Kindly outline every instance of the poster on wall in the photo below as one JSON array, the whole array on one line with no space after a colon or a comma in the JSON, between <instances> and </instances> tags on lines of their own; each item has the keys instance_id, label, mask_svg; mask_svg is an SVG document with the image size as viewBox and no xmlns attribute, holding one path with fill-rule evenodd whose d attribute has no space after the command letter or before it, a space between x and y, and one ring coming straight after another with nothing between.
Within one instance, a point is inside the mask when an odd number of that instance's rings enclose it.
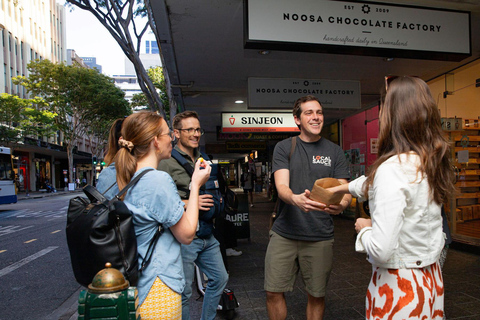
<instances>
[{"instance_id":1,"label":"poster on wall","mask_svg":"<svg viewBox=\"0 0 480 320\"><path fill-rule=\"evenodd\" d=\"M378 138L371 138L370 141L370 153L373 154L377 154L378 152Z\"/></svg>"}]
</instances>

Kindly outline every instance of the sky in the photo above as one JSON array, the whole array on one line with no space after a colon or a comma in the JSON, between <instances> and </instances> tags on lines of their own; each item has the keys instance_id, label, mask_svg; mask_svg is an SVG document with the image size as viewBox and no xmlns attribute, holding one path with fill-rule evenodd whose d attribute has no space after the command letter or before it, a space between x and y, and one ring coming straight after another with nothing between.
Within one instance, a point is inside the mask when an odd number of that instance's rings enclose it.
<instances>
[{"instance_id":1,"label":"sky","mask_svg":"<svg viewBox=\"0 0 480 320\"><path fill-rule=\"evenodd\" d=\"M125 56L118 44L102 24L89 12L75 7L71 13L70 8L66 8L66 35L67 49L73 49L81 57L97 57L97 64L101 65L103 73L110 76L115 75L120 75L124 74Z\"/></svg>"}]
</instances>

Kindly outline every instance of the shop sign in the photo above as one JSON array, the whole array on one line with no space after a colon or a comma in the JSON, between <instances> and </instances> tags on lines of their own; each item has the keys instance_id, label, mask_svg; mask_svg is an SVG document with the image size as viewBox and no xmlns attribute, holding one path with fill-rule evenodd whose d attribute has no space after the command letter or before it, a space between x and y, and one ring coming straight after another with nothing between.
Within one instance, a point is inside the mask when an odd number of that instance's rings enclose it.
<instances>
[{"instance_id":1,"label":"shop sign","mask_svg":"<svg viewBox=\"0 0 480 320\"><path fill-rule=\"evenodd\" d=\"M312 79L274 78L248 78L248 108L255 108L270 109L287 108L292 110L295 102L298 98L308 95L313 95L319 100L323 108L357 109L361 109L361 102L360 81L328 80Z\"/></svg>"},{"instance_id":2,"label":"shop sign","mask_svg":"<svg viewBox=\"0 0 480 320\"><path fill-rule=\"evenodd\" d=\"M249 152L252 150L266 150L266 144L265 142L257 141L241 141L237 142L227 141L226 143L226 147L228 152Z\"/></svg>"},{"instance_id":3,"label":"shop sign","mask_svg":"<svg viewBox=\"0 0 480 320\"><path fill-rule=\"evenodd\" d=\"M295 123L294 118L291 112L287 113L222 113L222 133L239 132L298 132L300 131Z\"/></svg>"},{"instance_id":4,"label":"shop sign","mask_svg":"<svg viewBox=\"0 0 480 320\"><path fill-rule=\"evenodd\" d=\"M471 55L471 47L470 12L369 2L354 2L319 0L247 0L246 21L246 48L340 53L409 58L418 58L459 61Z\"/></svg>"},{"instance_id":5,"label":"shop sign","mask_svg":"<svg viewBox=\"0 0 480 320\"><path fill-rule=\"evenodd\" d=\"M223 133L220 126L217 133L217 140L283 140L292 136L292 133L275 133L277 132L269 133L262 133L240 132L233 132Z\"/></svg>"},{"instance_id":6,"label":"shop sign","mask_svg":"<svg viewBox=\"0 0 480 320\"><path fill-rule=\"evenodd\" d=\"M441 118L441 121L442 129L446 131L452 131L461 130L462 126L462 118L458 118L454 117L456 118Z\"/></svg>"}]
</instances>

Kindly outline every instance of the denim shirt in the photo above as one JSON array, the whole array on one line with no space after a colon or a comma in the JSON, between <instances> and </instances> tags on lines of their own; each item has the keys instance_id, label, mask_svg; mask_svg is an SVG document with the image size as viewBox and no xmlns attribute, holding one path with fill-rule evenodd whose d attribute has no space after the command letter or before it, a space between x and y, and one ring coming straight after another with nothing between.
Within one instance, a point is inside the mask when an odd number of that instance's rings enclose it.
<instances>
[{"instance_id":1,"label":"denim shirt","mask_svg":"<svg viewBox=\"0 0 480 320\"><path fill-rule=\"evenodd\" d=\"M136 185L127 191L124 201L133 214L133 219L137 241L139 260L139 266L142 263L150 243L160 223L162 224L165 230L158 240L152 255L150 262L140 275L137 287L139 296L139 303L141 306L158 275L162 282L174 291L180 294L183 292L185 284L182 260L180 250L180 244L174 237L169 228L177 223L184 213L184 204L179 197L175 184L170 176L165 172L154 170L149 172L138 181ZM99 189L101 179L103 186L111 186L116 178L110 172L99 178ZM150 168L143 168L135 173L134 177L143 171ZM115 172L115 166L111 171Z\"/></svg>"},{"instance_id":2,"label":"denim shirt","mask_svg":"<svg viewBox=\"0 0 480 320\"><path fill-rule=\"evenodd\" d=\"M118 186L116 183L116 175L115 164L111 163L108 167L104 168L99 175L96 187L99 192L103 194L108 200L112 199L119 191Z\"/></svg>"}]
</instances>

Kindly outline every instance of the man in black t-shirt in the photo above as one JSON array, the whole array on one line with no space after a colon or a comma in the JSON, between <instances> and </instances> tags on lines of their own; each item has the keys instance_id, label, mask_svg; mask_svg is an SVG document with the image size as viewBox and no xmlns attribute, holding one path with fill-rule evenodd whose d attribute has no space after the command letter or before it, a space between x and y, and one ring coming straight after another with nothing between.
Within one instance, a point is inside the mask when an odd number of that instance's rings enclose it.
<instances>
[{"instance_id":1,"label":"man in black t-shirt","mask_svg":"<svg viewBox=\"0 0 480 320\"><path fill-rule=\"evenodd\" d=\"M296 143L292 152L292 138L281 141L275 147L273 158L273 169L277 191L281 200L277 217L270 232L270 239L265 260L265 289L267 293L267 308L269 319L286 319L287 310L284 292L292 291L298 271L302 274L308 296L307 311L307 319L323 319L325 304L325 293L328 279L332 268L333 250L333 220L331 215L339 214L350 205L352 195L345 195L339 205L326 205L309 199L310 191L317 179L331 177L346 183L349 176L347 162L342 148L320 136L324 121L323 110L317 98L313 96L305 96L296 101L293 110L294 119L300 130L300 135L296 137Z\"/></svg>"}]
</instances>

